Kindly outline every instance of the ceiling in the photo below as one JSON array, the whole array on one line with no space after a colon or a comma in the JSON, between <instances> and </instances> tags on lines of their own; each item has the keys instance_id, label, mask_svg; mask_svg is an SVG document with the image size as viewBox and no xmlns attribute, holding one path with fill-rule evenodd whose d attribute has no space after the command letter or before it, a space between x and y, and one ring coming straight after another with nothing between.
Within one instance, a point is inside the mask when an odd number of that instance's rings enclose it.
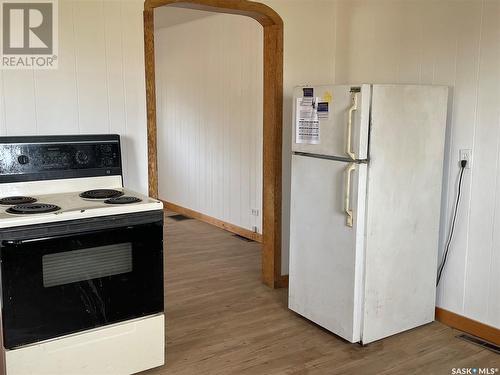
<instances>
[{"instance_id":1,"label":"ceiling","mask_svg":"<svg viewBox=\"0 0 500 375\"><path fill-rule=\"evenodd\" d=\"M181 8L177 8L169 6L162 7L154 9L155 23L155 29L165 28L185 23L190 22L203 18L212 16L217 15L217 13L204 11Z\"/></svg>"}]
</instances>

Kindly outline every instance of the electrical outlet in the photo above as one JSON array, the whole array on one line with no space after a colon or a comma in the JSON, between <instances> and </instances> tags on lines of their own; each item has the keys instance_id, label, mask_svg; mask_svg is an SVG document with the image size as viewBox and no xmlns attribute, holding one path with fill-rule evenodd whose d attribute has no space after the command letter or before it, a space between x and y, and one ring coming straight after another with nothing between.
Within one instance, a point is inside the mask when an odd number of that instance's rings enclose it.
<instances>
[{"instance_id":1,"label":"electrical outlet","mask_svg":"<svg viewBox=\"0 0 500 375\"><path fill-rule=\"evenodd\" d=\"M259 216L259 210L257 209L252 209L251 212L252 215L255 216Z\"/></svg>"},{"instance_id":2,"label":"electrical outlet","mask_svg":"<svg viewBox=\"0 0 500 375\"><path fill-rule=\"evenodd\" d=\"M472 150L470 149L461 149L460 152L459 158L459 162L463 161L461 160L466 160L467 162L466 169L470 169L472 166Z\"/></svg>"}]
</instances>

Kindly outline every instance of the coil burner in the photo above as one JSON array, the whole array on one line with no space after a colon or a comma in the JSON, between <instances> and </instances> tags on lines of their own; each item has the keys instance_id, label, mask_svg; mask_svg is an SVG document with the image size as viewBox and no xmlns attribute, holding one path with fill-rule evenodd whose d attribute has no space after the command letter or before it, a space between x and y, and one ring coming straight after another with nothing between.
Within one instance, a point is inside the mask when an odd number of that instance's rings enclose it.
<instances>
[{"instance_id":1,"label":"coil burner","mask_svg":"<svg viewBox=\"0 0 500 375\"><path fill-rule=\"evenodd\" d=\"M142 200L138 198L129 196L120 196L122 197L113 198L105 200L104 204L105 203L110 204L128 204L141 202Z\"/></svg>"},{"instance_id":2,"label":"coil burner","mask_svg":"<svg viewBox=\"0 0 500 375\"><path fill-rule=\"evenodd\" d=\"M37 201L35 198L24 196L13 196L11 197L7 197L0 199L0 205L15 205L33 203Z\"/></svg>"},{"instance_id":3,"label":"coil burner","mask_svg":"<svg viewBox=\"0 0 500 375\"><path fill-rule=\"evenodd\" d=\"M61 209L60 207L52 204L36 203L30 203L26 204L22 204L11 207L6 210L8 213L24 215L25 214L33 214L48 213L58 211Z\"/></svg>"},{"instance_id":4,"label":"coil burner","mask_svg":"<svg viewBox=\"0 0 500 375\"><path fill-rule=\"evenodd\" d=\"M86 191L80 194L80 197L86 199L104 199L115 198L119 197L123 195L123 192L117 190L109 189L95 189L97 190L92 190Z\"/></svg>"}]
</instances>

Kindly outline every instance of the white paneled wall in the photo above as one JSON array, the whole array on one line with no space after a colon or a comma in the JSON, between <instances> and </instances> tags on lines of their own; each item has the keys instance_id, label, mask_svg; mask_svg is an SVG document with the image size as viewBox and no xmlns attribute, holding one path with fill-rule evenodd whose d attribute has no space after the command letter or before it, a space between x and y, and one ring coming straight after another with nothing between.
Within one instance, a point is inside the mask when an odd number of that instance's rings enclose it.
<instances>
[{"instance_id":1,"label":"white paneled wall","mask_svg":"<svg viewBox=\"0 0 500 375\"><path fill-rule=\"evenodd\" d=\"M157 23L163 26L155 31L158 123L159 194L162 199L250 230L255 226L261 234L262 194L263 61L263 31L261 25L249 17L202 12L182 9L162 8L156 12ZM260 211L258 216L252 215L252 208ZM167 19L173 19L175 24L169 27ZM188 21L178 22L183 17Z\"/></svg>"},{"instance_id":2,"label":"white paneled wall","mask_svg":"<svg viewBox=\"0 0 500 375\"><path fill-rule=\"evenodd\" d=\"M500 179L500 1L494 0L445 1L421 0L372 0L354 1L341 0L336 3L336 64L335 77L337 83L357 82L442 84L450 86L452 93L449 108L449 125L446 150L444 197L440 246L444 247L457 186L459 149L473 149L473 168L465 172L463 198L449 261L438 294L438 306L496 327L500 327Z\"/></svg>"},{"instance_id":3,"label":"white paneled wall","mask_svg":"<svg viewBox=\"0 0 500 375\"><path fill-rule=\"evenodd\" d=\"M59 70L0 71L0 135L31 135L95 133L117 133L122 136L123 162L126 186L143 193L147 193L147 152L142 12L143 0L59 0Z\"/></svg>"}]
</instances>

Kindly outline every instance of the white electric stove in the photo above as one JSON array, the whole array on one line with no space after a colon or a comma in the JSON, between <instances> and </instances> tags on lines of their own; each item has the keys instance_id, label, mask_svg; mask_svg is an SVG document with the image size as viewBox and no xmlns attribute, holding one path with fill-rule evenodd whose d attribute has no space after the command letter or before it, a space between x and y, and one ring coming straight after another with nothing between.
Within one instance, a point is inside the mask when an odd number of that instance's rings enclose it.
<instances>
[{"instance_id":1,"label":"white electric stove","mask_svg":"<svg viewBox=\"0 0 500 375\"><path fill-rule=\"evenodd\" d=\"M122 182L120 140L118 135L79 135L72 136L0 137L0 244L2 323L1 341L3 369L5 374L131 374L164 364L163 220L162 202L124 188Z\"/></svg>"}]
</instances>

